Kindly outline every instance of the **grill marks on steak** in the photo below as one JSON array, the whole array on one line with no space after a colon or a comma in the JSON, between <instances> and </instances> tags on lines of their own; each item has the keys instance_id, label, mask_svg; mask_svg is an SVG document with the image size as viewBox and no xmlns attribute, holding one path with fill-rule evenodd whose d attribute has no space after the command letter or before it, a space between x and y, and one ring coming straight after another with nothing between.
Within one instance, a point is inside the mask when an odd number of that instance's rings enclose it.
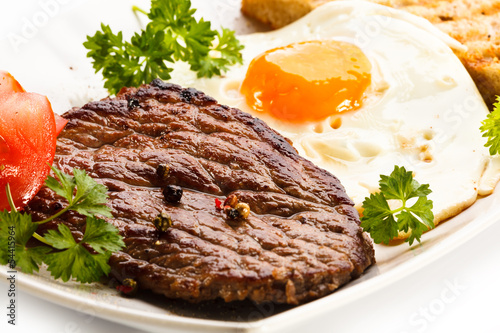
<instances>
[{"instance_id":1,"label":"grill marks on steak","mask_svg":"<svg viewBox=\"0 0 500 333\"><path fill-rule=\"evenodd\" d=\"M298 155L290 143L260 120L238 110L217 104L215 100L200 92L156 80L139 88L125 88L114 98L90 103L79 109L75 108L64 115L70 121L58 139L55 165L68 173L74 166L84 169L94 178L109 187L109 202L114 218L107 220L118 227L125 240L126 248L110 257L112 272L118 279L135 278L141 287L174 298L197 301L221 298L227 301L249 299L259 302L268 301L296 304L323 296L361 274L374 260L372 245L359 226L358 215L337 179ZM216 209L215 198L222 198L232 193L251 206L252 213L247 220L228 220L224 212ZM58 199L50 190L43 188L27 209L38 218L44 218ZM163 198L160 187L169 184L183 186L184 194L179 204L168 204ZM163 233L156 230L152 221L162 211L168 212L173 222L173 226ZM77 236L82 234L83 216L67 214L61 218ZM166 178L159 177L156 170L160 164L168 165L170 170ZM57 221L46 226L54 227Z\"/></svg>"}]
</instances>

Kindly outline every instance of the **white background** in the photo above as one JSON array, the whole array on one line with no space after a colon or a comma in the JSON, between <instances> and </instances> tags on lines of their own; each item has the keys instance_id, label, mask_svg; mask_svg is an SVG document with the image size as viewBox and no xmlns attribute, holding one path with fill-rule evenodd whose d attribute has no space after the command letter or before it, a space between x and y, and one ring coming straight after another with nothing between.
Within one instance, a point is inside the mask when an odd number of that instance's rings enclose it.
<instances>
[{"instance_id":1,"label":"white background","mask_svg":"<svg viewBox=\"0 0 500 333\"><path fill-rule=\"evenodd\" d=\"M323 328L323 332L395 332L399 333L428 332L500 332L498 300L500 296L499 276L500 245L498 238L500 227L500 223L496 223L459 248L431 263L423 269L359 300L332 312L330 323ZM87 12L90 5L98 12L116 13L115 23L123 20L119 14L126 11L135 3L147 9L147 1L123 1L59 0L14 2L3 1L0 5L0 44L12 47L0 49L0 68L11 71L29 91L42 91L47 83L53 78L49 70L44 71L44 61L59 61L56 54L53 59L40 59L36 53L24 52L37 43L50 44L66 56L85 58L85 49L65 49L64 45L57 44L57 36L70 26L84 23L95 28L89 34L96 30L100 21L98 13L93 17L81 17L81 21L73 22L64 21L66 13ZM138 332L138 330L100 319L97 314L92 316L56 305L47 300L40 299L18 290L16 301L17 309L17 325L13 327L7 323L7 281L0 281L0 332L66 332L70 333L87 332ZM225 26L239 26L244 32L251 29L239 15L239 0L229 1L213 1L193 0L193 5L199 8L198 14L213 19L216 25L223 21ZM55 96L49 96L57 112L63 112L66 105ZM23 37L29 36L12 51L13 41L12 34ZM1 52L16 52L17 62L9 62L13 55L6 57ZM130 30L136 29L136 22L130 22ZM78 82L67 82L68 85L78 85ZM36 28L29 30L29 23ZM37 72L37 78L30 74ZM41 13L46 13L46 21ZM29 82L28 87L22 82ZM168 326L164 332L169 332Z\"/></svg>"}]
</instances>

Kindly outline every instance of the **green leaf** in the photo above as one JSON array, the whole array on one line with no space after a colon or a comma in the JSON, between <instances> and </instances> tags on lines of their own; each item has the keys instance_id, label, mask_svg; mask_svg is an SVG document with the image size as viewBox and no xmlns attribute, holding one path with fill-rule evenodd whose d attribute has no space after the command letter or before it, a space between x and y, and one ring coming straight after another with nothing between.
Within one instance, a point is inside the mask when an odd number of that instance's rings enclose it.
<instances>
[{"instance_id":1,"label":"green leaf","mask_svg":"<svg viewBox=\"0 0 500 333\"><path fill-rule=\"evenodd\" d=\"M191 8L191 2L188 0L152 0L151 3L150 13L148 15L151 21L161 25L161 29L164 29L170 26L177 27L177 28L190 25L194 19L194 16L196 9Z\"/></svg>"},{"instance_id":2,"label":"green leaf","mask_svg":"<svg viewBox=\"0 0 500 333\"><path fill-rule=\"evenodd\" d=\"M83 215L90 216L97 214L107 217L112 217L110 208L105 205L107 198L107 189L104 185L97 183L94 179L87 175L85 171L77 169L73 169L73 177L63 172L55 167L51 167L57 178L49 176L46 181L46 186L53 190L58 194L64 197L68 202L68 207L64 210L74 210Z\"/></svg>"},{"instance_id":3,"label":"green leaf","mask_svg":"<svg viewBox=\"0 0 500 333\"><path fill-rule=\"evenodd\" d=\"M112 252L108 252L104 254L99 254L91 255L82 245L78 244L64 251L49 254L45 259L45 261L52 276L56 279L61 278L65 283L72 277L82 283L89 283L98 281L104 275L109 274L110 268L107 262Z\"/></svg>"},{"instance_id":4,"label":"green leaf","mask_svg":"<svg viewBox=\"0 0 500 333\"><path fill-rule=\"evenodd\" d=\"M415 180L413 178L413 173L407 170L403 167L394 166L396 167L390 176L380 175L381 179L379 183L381 192L384 193L384 197L388 200L393 199L406 201L411 198L414 197L426 196L432 192L427 184L421 185Z\"/></svg>"},{"instance_id":5,"label":"green leaf","mask_svg":"<svg viewBox=\"0 0 500 333\"><path fill-rule=\"evenodd\" d=\"M48 265L48 269L54 277L67 281L72 277L83 283L98 281L102 275L109 273L110 268L107 262L112 253L119 250L125 246L117 228L103 220L96 218L93 214L99 214L111 217L110 210L105 204L107 197L107 188L96 182L83 171L78 169L73 169L73 176L68 175L56 168L51 167L56 177L48 177L45 184L68 201L68 206L51 217L41 222L47 222L70 209L87 216L84 235L79 243L75 240L69 228L64 223L59 223L56 230L50 230L42 237L35 233L40 223L33 223L31 215L14 211L10 213L6 210L0 213L0 264L7 264L19 267L23 272L32 273L39 270L39 266L44 262ZM51 246L26 247L27 243L33 236Z\"/></svg>"},{"instance_id":6,"label":"green leaf","mask_svg":"<svg viewBox=\"0 0 500 333\"><path fill-rule=\"evenodd\" d=\"M121 250L125 245L122 236L120 236L119 231L115 226L101 219L91 218L87 218L86 228L82 242L90 245L96 252L100 253L104 253L107 251L115 252Z\"/></svg>"},{"instance_id":7,"label":"green leaf","mask_svg":"<svg viewBox=\"0 0 500 333\"><path fill-rule=\"evenodd\" d=\"M107 194L107 187L98 183L92 178L86 174L86 172L75 168L73 171L77 190L70 209L74 210L83 215L91 217L95 214L99 214L108 217L112 217L110 208L105 205L108 197Z\"/></svg>"},{"instance_id":8,"label":"green leaf","mask_svg":"<svg viewBox=\"0 0 500 333\"><path fill-rule=\"evenodd\" d=\"M483 134L482 136L487 138L487 143L486 141L485 147L489 147L489 151L490 155L500 154L500 96L496 97L497 102L493 104L493 111L488 114L486 119L482 123L480 130Z\"/></svg>"},{"instance_id":9,"label":"green leaf","mask_svg":"<svg viewBox=\"0 0 500 333\"><path fill-rule=\"evenodd\" d=\"M89 50L86 57L93 58L92 64L97 74L101 70L105 82L104 86L112 94L116 94L123 86L138 86L144 83L149 83L154 79L159 77L164 80L170 79L171 68L165 64L180 61L187 62L192 70L197 72L198 77L212 77L228 70L229 66L242 62L241 51L243 47L236 38L233 31L226 29L222 29L222 33L211 29L211 24L203 19L197 20L193 16L196 10L191 8L191 2L187 0L152 0L150 11L148 15L150 21L144 30L134 35L129 42L123 40L123 33L114 34L108 25L101 24L101 31L97 31L93 36L87 36L87 40L83 45Z\"/></svg>"},{"instance_id":10,"label":"green leaf","mask_svg":"<svg viewBox=\"0 0 500 333\"><path fill-rule=\"evenodd\" d=\"M191 69L198 72L197 77L211 77L214 75L220 75L228 70L230 66L238 63L242 64L242 58L241 51L243 47L236 38L233 31L227 29L223 29L221 34L217 31L217 39L218 41L213 49L219 56L206 55L191 63Z\"/></svg>"},{"instance_id":11,"label":"green leaf","mask_svg":"<svg viewBox=\"0 0 500 333\"><path fill-rule=\"evenodd\" d=\"M24 245L16 244L16 262L18 267L20 267L22 272L30 274L34 271L38 272L39 268L42 263L44 258L51 250L48 246L40 246L28 248Z\"/></svg>"},{"instance_id":12,"label":"green leaf","mask_svg":"<svg viewBox=\"0 0 500 333\"><path fill-rule=\"evenodd\" d=\"M409 212L414 214L419 217L419 220L429 228L435 228L434 221L434 216L432 212L433 202L424 196L419 196L417 202L412 206L407 208Z\"/></svg>"},{"instance_id":13,"label":"green leaf","mask_svg":"<svg viewBox=\"0 0 500 333\"><path fill-rule=\"evenodd\" d=\"M363 204L364 211L363 212L363 216L361 220L361 226L368 234L369 232L375 243L381 243L388 244L392 239L398 235L398 224L397 224L386 200L381 193L374 193L376 194L371 194L369 198L366 198Z\"/></svg>"},{"instance_id":14,"label":"green leaf","mask_svg":"<svg viewBox=\"0 0 500 333\"><path fill-rule=\"evenodd\" d=\"M422 185L413 179L412 172L407 170L403 167L396 166L390 176L381 175L379 183L380 187L380 193L373 194L363 202L363 216L361 219L361 225L364 230L370 234L375 243L381 243L388 244L390 240L397 236L400 231L411 232L407 240L411 246L416 239L419 243L422 234L429 229L434 228L434 216L432 211L433 205L432 201L425 197L432 192L427 184ZM399 200L401 204L401 208L391 209L387 200ZM418 198L412 206L408 206L408 200L412 198Z\"/></svg>"},{"instance_id":15,"label":"green leaf","mask_svg":"<svg viewBox=\"0 0 500 333\"><path fill-rule=\"evenodd\" d=\"M165 37L165 31L156 31L149 24L145 30L138 34L136 33L131 40L131 44L133 47L132 56L138 59L143 59L135 74L138 78L138 83L148 83L157 78L170 79L170 72L174 69L167 67L166 62L175 62L172 58L173 50L167 47L168 46L164 43Z\"/></svg>"},{"instance_id":16,"label":"green leaf","mask_svg":"<svg viewBox=\"0 0 500 333\"><path fill-rule=\"evenodd\" d=\"M38 226L32 222L31 215L25 213L15 212L10 212L6 211L0 212L0 263L4 265L9 264L11 268L18 267L25 273L31 273L34 271L38 271L43 259L43 256L50 251L50 248L42 246L31 248L26 247L27 242L34 234ZM12 262L12 253L14 259Z\"/></svg>"},{"instance_id":17,"label":"green leaf","mask_svg":"<svg viewBox=\"0 0 500 333\"><path fill-rule=\"evenodd\" d=\"M99 281L100 277L109 273L110 268L107 262L112 252L117 251L124 247L124 243L122 238L119 234L117 228L103 220L92 217L87 217L85 233L81 241L77 243L73 237L69 228L63 224L58 224L58 230L49 230L44 236L47 242L53 247L62 251L49 254L45 259L49 270L56 279L60 278L65 282L73 277L78 281L84 283ZM93 254L88 251L84 244L91 246L97 253Z\"/></svg>"},{"instance_id":18,"label":"green leaf","mask_svg":"<svg viewBox=\"0 0 500 333\"><path fill-rule=\"evenodd\" d=\"M51 168L55 175L56 175L57 179L49 175L46 180L45 183L46 186L51 189L57 194L65 198L71 204L72 202L73 194L76 184L74 178L64 173L60 170L53 166Z\"/></svg>"},{"instance_id":19,"label":"green leaf","mask_svg":"<svg viewBox=\"0 0 500 333\"><path fill-rule=\"evenodd\" d=\"M45 240L53 247L57 249L65 249L70 248L78 244L75 241L69 228L61 222L58 226L58 230L49 230L44 236Z\"/></svg>"}]
</instances>

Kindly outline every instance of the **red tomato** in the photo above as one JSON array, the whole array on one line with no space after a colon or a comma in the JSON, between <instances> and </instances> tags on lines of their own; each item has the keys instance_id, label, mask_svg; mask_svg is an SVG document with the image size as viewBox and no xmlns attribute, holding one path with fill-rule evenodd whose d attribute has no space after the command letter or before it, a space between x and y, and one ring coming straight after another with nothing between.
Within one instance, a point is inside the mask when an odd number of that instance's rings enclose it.
<instances>
[{"instance_id":1,"label":"red tomato","mask_svg":"<svg viewBox=\"0 0 500 333\"><path fill-rule=\"evenodd\" d=\"M15 92L25 92L24 88L20 85L10 73L0 70L0 95L5 94L9 94ZM55 120L56 132L57 136L62 130L68 121L59 115L54 113Z\"/></svg>"},{"instance_id":2,"label":"red tomato","mask_svg":"<svg viewBox=\"0 0 500 333\"><path fill-rule=\"evenodd\" d=\"M16 92L23 92L25 91L22 87L14 78L10 73L4 71L0 71L0 94Z\"/></svg>"},{"instance_id":3,"label":"red tomato","mask_svg":"<svg viewBox=\"0 0 500 333\"><path fill-rule=\"evenodd\" d=\"M17 209L22 209L34 196L42 186L49 172L54 157L56 144L56 130L54 114L49 101L46 97L38 94L25 92L19 84L9 73L0 72L0 210L10 210L5 189L8 183Z\"/></svg>"},{"instance_id":4,"label":"red tomato","mask_svg":"<svg viewBox=\"0 0 500 333\"><path fill-rule=\"evenodd\" d=\"M65 126L67 124L68 120L64 118L57 114L54 114L55 120L56 136L58 136Z\"/></svg>"}]
</instances>

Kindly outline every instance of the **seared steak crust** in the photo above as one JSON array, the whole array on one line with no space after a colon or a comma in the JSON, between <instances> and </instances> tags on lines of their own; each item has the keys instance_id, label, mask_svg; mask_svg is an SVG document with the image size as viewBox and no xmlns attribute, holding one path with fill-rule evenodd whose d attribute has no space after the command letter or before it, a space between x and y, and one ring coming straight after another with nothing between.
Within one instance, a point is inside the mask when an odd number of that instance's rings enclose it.
<instances>
[{"instance_id":1,"label":"seared steak crust","mask_svg":"<svg viewBox=\"0 0 500 333\"><path fill-rule=\"evenodd\" d=\"M126 242L126 249L111 256L112 274L120 280L133 277L140 286L171 298L180 298L195 302L218 298L227 301L249 299L259 302L268 301L297 304L326 295L353 278L357 277L375 261L372 245L359 226L359 217L343 188L336 178L298 155L290 143L260 120L238 110L221 105L201 92L156 80L139 88L124 88L116 97L89 103L83 107L70 110L63 116L70 121L58 139L55 165L67 173L74 167L84 169L94 178L109 188L109 202L114 218L107 220L118 227ZM38 220L65 203L49 189L43 188L27 208ZM252 208L248 219L232 220L214 204L216 198L222 201L231 193ZM49 229L62 222L68 225L76 237L82 237L83 216L66 212L61 219L45 226ZM182 186L183 194L179 203L167 203L161 189L168 185ZM170 215L173 225L164 232L158 231L152 221L163 211Z\"/></svg>"}]
</instances>

